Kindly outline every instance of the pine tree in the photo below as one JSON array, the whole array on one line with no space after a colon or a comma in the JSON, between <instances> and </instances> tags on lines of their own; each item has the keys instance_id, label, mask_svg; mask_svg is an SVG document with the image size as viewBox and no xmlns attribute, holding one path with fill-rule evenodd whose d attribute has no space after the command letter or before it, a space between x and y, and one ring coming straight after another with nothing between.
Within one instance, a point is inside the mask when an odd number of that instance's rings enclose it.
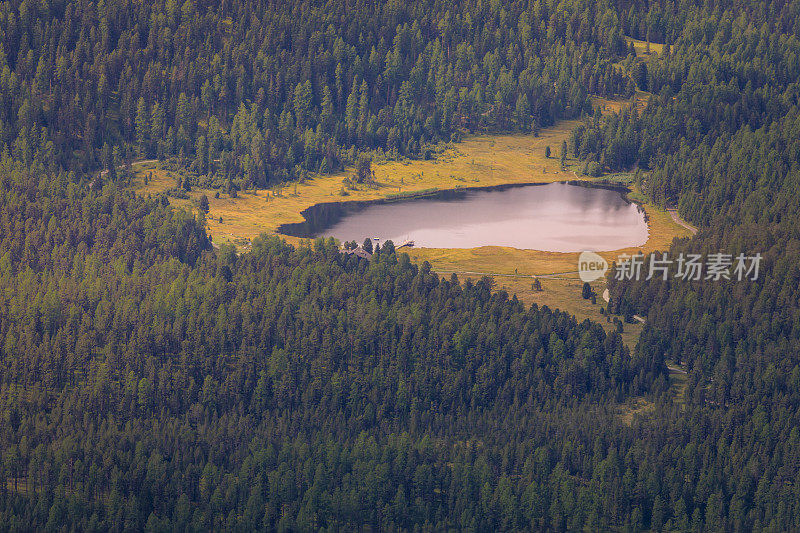
<instances>
[{"instance_id":1,"label":"pine tree","mask_svg":"<svg viewBox=\"0 0 800 533\"><path fill-rule=\"evenodd\" d=\"M589 283L585 282L584 282L582 286L582 298L584 299L588 299L592 296L593 292L591 287Z\"/></svg>"},{"instance_id":2,"label":"pine tree","mask_svg":"<svg viewBox=\"0 0 800 533\"><path fill-rule=\"evenodd\" d=\"M146 156L147 150L146 144L150 132L150 128L148 122L148 110L144 98L140 97L137 102L136 121L136 136L137 154L140 158Z\"/></svg>"},{"instance_id":3,"label":"pine tree","mask_svg":"<svg viewBox=\"0 0 800 533\"><path fill-rule=\"evenodd\" d=\"M312 103L312 89L310 80L307 80L303 83L298 83L294 90L293 102L294 106L296 120L298 127L305 128L311 115Z\"/></svg>"},{"instance_id":4,"label":"pine tree","mask_svg":"<svg viewBox=\"0 0 800 533\"><path fill-rule=\"evenodd\" d=\"M523 92L517 97L515 112L515 119L519 128L524 131L528 131L528 126L530 122L530 106L527 95Z\"/></svg>"},{"instance_id":5,"label":"pine tree","mask_svg":"<svg viewBox=\"0 0 800 533\"><path fill-rule=\"evenodd\" d=\"M155 147L155 154L157 158L163 157L165 149L165 144L163 139L165 132L165 115L163 107L156 101L151 108L150 129L150 137Z\"/></svg>"}]
</instances>

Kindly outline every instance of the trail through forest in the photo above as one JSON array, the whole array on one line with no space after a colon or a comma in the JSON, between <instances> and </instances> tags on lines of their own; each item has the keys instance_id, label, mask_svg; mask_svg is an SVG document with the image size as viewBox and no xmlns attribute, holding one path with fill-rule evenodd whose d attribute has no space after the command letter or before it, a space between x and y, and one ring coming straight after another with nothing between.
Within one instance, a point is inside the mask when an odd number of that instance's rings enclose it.
<instances>
[{"instance_id":1,"label":"trail through forest","mask_svg":"<svg viewBox=\"0 0 800 533\"><path fill-rule=\"evenodd\" d=\"M684 220L680 215L676 209L667 209L673 220L678 224L690 231L693 235L697 234L698 229Z\"/></svg>"}]
</instances>

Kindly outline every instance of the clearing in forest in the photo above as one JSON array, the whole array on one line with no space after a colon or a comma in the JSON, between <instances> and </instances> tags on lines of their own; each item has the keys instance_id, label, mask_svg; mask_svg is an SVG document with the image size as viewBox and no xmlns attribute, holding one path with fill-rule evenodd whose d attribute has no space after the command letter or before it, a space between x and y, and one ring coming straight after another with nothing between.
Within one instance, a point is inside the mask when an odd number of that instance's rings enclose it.
<instances>
[{"instance_id":1,"label":"clearing in forest","mask_svg":"<svg viewBox=\"0 0 800 533\"><path fill-rule=\"evenodd\" d=\"M311 178L304 182L280 187L239 192L236 198L218 191L194 188L187 199L170 198L171 204L198 212L199 198L204 194L210 199L207 226L215 244L227 242L242 245L262 233L276 233L281 224L303 222L302 211L319 203L358 200L371 200L426 191L525 183L546 183L580 179L593 182L598 179L575 174L582 164L570 158L562 169L560 154L562 144L579 121L573 119L542 130L539 135L476 135L452 145L435 159L390 161L374 164L375 181L374 185L359 185L356 190L346 189L341 181L353 171ZM576 274L578 253L560 253L492 246L468 249L418 248L404 249L416 262L429 261L434 270L447 277L454 272L462 279L467 277L478 278L484 273L495 276L497 288L505 288L527 304L535 303L565 310L574 314L580 319L589 318L609 324L601 314L603 280L593 283L598 302L594 304L580 297L582 284ZM666 249L674 237L689 236L689 231L676 223L666 211L649 204L643 204L648 216L649 238L642 247L600 252L610 263L622 253L631 254ZM160 169L156 163L135 164L134 188L141 194L156 194L175 187L181 176L176 172ZM616 111L624 102L594 99L605 111ZM626 324L625 341L634 341L641 326ZM533 276L548 276L540 279L543 291L532 290ZM296 245L300 239L285 237ZM544 153L549 145L551 154L549 158ZM634 191L633 197L640 198L638 191ZM150 176L145 186L144 175Z\"/></svg>"},{"instance_id":2,"label":"clearing in forest","mask_svg":"<svg viewBox=\"0 0 800 533\"><path fill-rule=\"evenodd\" d=\"M637 56L648 55L647 49L649 44L644 40L640 40L630 37L625 36L625 40L629 43L633 43ZM663 52L664 44L650 42L649 45L650 54L656 54L661 55Z\"/></svg>"}]
</instances>

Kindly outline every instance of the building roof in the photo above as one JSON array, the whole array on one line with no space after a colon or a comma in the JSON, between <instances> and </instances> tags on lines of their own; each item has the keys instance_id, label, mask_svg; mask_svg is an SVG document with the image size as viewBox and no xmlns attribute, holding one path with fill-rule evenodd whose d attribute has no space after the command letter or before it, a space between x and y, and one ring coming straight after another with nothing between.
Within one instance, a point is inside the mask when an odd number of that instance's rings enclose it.
<instances>
[{"instance_id":1,"label":"building roof","mask_svg":"<svg viewBox=\"0 0 800 533\"><path fill-rule=\"evenodd\" d=\"M358 257L366 259L371 259L372 254L360 247L353 250L345 249L342 250L343 253L351 255L355 255Z\"/></svg>"}]
</instances>

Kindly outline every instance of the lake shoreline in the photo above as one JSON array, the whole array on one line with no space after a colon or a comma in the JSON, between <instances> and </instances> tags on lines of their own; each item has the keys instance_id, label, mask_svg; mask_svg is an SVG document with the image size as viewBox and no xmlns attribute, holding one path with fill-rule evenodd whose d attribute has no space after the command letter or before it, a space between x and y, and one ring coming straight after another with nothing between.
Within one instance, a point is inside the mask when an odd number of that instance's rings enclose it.
<instances>
[{"instance_id":1,"label":"lake shoreline","mask_svg":"<svg viewBox=\"0 0 800 533\"><path fill-rule=\"evenodd\" d=\"M293 238L306 239L333 237L341 242L371 238L397 241L414 240L419 248L445 248L468 249L486 246L513 247L517 249L569 253L585 250L619 249L645 245L648 238L647 216L641 206L627 199L628 188L618 183L599 183L576 180L557 182L506 183L496 185L429 190L400 199L386 198L324 202L308 207L301 212L303 222L280 224L277 233Z\"/></svg>"},{"instance_id":2,"label":"lake shoreline","mask_svg":"<svg viewBox=\"0 0 800 533\"><path fill-rule=\"evenodd\" d=\"M307 232L302 230L321 212L329 209L348 208L364 208L372 206L404 203L461 193L503 191L516 188L562 184L594 189L600 189L618 192L625 203L641 205L627 198L627 194L631 192L630 188L618 183L571 179L557 182L544 182L540 181L507 183L493 185L467 186L442 189L436 188L410 192L402 197L391 196L362 200L357 199L326 202L321 202L304 209L300 213L304 220L300 222L293 222L283 223L278 226L276 233L280 235L297 238L315 238Z\"/></svg>"}]
</instances>

